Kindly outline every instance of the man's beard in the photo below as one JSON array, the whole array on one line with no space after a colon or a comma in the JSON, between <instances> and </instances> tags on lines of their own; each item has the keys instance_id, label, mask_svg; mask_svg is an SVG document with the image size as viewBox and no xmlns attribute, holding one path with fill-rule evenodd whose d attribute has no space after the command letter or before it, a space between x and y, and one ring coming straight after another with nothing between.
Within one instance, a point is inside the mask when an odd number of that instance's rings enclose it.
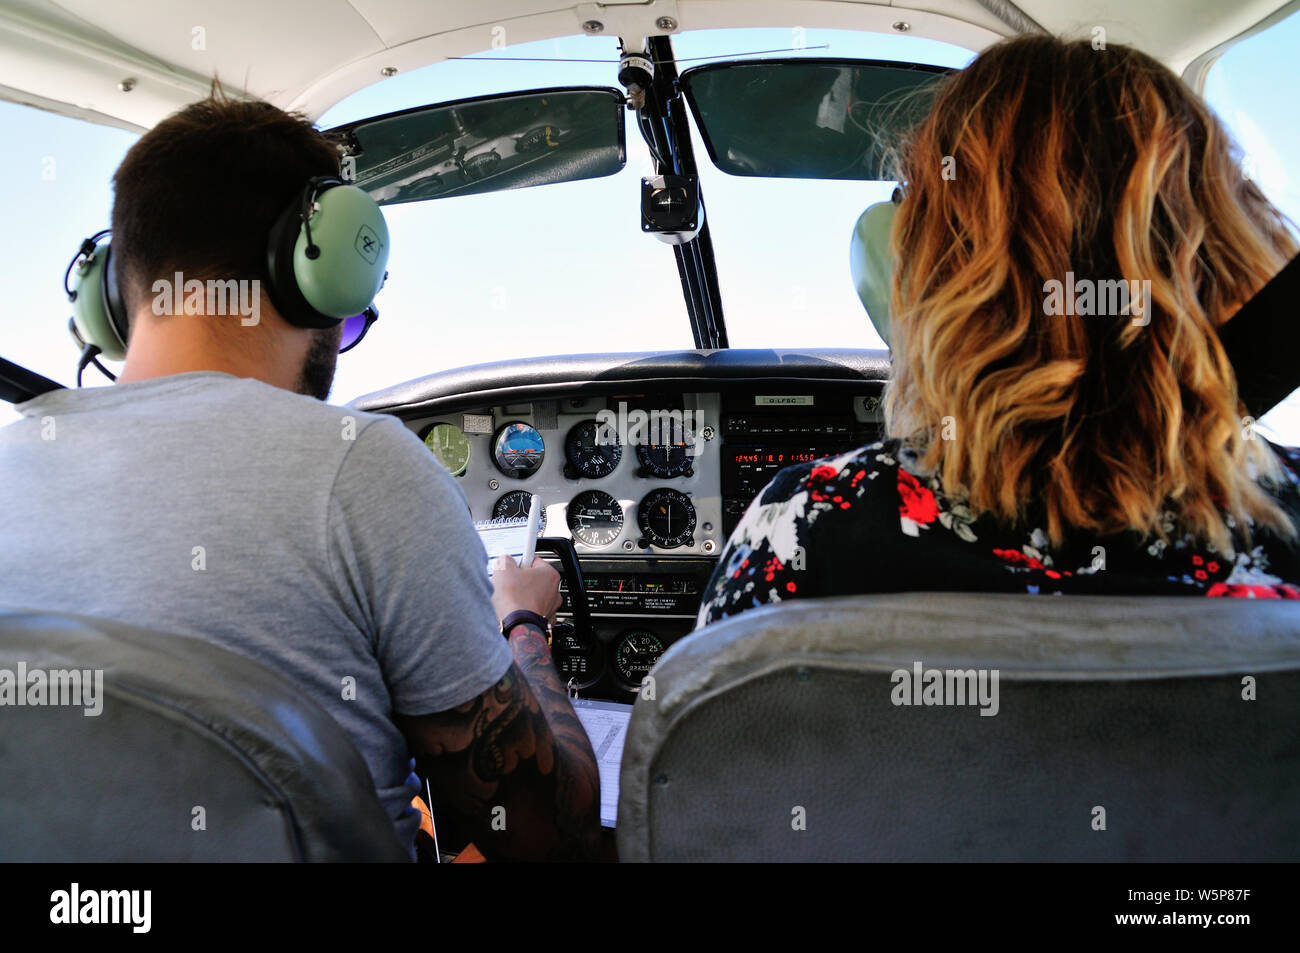
<instances>
[{"instance_id":1,"label":"man's beard","mask_svg":"<svg viewBox=\"0 0 1300 953\"><path fill-rule=\"evenodd\" d=\"M341 321L336 327L328 329L314 329L297 386L297 392L325 402L331 390L336 368L339 347L343 331L343 324Z\"/></svg>"}]
</instances>

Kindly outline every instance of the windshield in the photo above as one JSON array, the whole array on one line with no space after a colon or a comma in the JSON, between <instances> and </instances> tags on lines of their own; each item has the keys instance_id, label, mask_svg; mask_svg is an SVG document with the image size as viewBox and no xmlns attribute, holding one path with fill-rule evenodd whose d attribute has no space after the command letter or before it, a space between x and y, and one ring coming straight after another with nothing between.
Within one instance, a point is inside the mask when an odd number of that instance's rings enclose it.
<instances>
[{"instance_id":1,"label":"windshield","mask_svg":"<svg viewBox=\"0 0 1300 953\"><path fill-rule=\"evenodd\" d=\"M856 294L849 267L850 239L856 220L868 205L888 199L897 183L741 177L724 174L711 163L695 129L700 174L714 245L729 342L734 347L885 347ZM796 47L798 52L774 52L760 58L833 57L906 61L953 68L964 67L975 54L952 45L917 38L817 29L689 32L673 38L675 53L684 71L699 57L713 56L725 50L735 53Z\"/></svg>"},{"instance_id":2,"label":"windshield","mask_svg":"<svg viewBox=\"0 0 1300 953\"><path fill-rule=\"evenodd\" d=\"M607 178L385 208L393 240L389 282L377 301L382 317L362 347L340 359L335 394L342 399L445 368L517 357L583 352L691 348L693 342L672 248L639 230L640 177L653 173L648 150L632 123L628 123L626 169ZM736 178L715 169L696 131L695 148L720 274L724 313L733 347L883 346L856 296L848 268L849 236L860 211L891 193L893 183ZM318 124L327 128L403 108L485 94L562 85L617 85L618 46L613 38L582 36L497 49L397 76L353 95L326 113ZM943 66L964 66L971 52L932 41L838 31L762 30L699 31L673 37L681 70L713 58L747 58L771 50L771 56L837 56L918 61Z\"/></svg>"},{"instance_id":3,"label":"windshield","mask_svg":"<svg viewBox=\"0 0 1300 953\"><path fill-rule=\"evenodd\" d=\"M381 316L362 346L339 359L334 398L345 399L443 369L528 356L603 351L690 348L693 342L672 249L641 234L639 220L640 177L651 173L648 150L629 126L626 166L617 175L568 183L389 206L384 209L392 238L388 282L376 300ZM617 86L618 46L615 38L581 36L490 50L473 58L446 61L380 82L345 99L320 118L322 129L401 109L495 93L559 86Z\"/></svg>"}]
</instances>

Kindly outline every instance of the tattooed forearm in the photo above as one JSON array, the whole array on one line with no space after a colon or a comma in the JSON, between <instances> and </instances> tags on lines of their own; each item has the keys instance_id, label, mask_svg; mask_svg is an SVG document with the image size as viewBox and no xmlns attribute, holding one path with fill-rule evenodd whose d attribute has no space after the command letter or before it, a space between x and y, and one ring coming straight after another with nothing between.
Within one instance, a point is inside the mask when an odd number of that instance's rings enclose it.
<instances>
[{"instance_id":1,"label":"tattooed forearm","mask_svg":"<svg viewBox=\"0 0 1300 953\"><path fill-rule=\"evenodd\" d=\"M592 748L553 667L544 634L529 625L516 627L510 643L516 662L498 684L460 708L433 715L397 718L433 790L436 808L454 810L473 831L476 845L491 859L592 859L603 849L599 823L599 780Z\"/></svg>"},{"instance_id":2,"label":"tattooed forearm","mask_svg":"<svg viewBox=\"0 0 1300 953\"><path fill-rule=\"evenodd\" d=\"M553 664L549 646L543 633L532 625L521 625L514 630L510 641L516 665L528 680L548 723L556 743L557 796L560 802L571 807L571 811L559 814L565 821L562 828L575 847L592 857L599 847L599 777L595 755L586 732L573 710L566 687L562 684Z\"/></svg>"}]
</instances>

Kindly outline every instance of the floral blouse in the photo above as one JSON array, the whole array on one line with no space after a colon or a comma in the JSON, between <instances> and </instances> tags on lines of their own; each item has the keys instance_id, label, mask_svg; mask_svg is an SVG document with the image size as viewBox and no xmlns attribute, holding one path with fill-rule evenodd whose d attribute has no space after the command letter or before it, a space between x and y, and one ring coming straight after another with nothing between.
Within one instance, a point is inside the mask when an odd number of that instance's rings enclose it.
<instances>
[{"instance_id":1,"label":"floral blouse","mask_svg":"<svg viewBox=\"0 0 1300 953\"><path fill-rule=\"evenodd\" d=\"M891 439L834 457L783 469L754 500L733 533L705 590L698 625L758 606L793 599L879 592L928 591L999 591L1050 594L1180 594L1220 597L1300 599L1300 547L1263 528L1254 532L1251 547L1228 556L1190 537L1174 540L1172 515L1167 517L1168 542L1131 533L1074 540L1054 550L1039 523L1017 528L1002 524L990 513L975 519L964 501L946 496L937 477L924 475L912 450ZM1275 447L1287 473L1284 484L1270 489L1300 528L1300 452Z\"/></svg>"}]
</instances>

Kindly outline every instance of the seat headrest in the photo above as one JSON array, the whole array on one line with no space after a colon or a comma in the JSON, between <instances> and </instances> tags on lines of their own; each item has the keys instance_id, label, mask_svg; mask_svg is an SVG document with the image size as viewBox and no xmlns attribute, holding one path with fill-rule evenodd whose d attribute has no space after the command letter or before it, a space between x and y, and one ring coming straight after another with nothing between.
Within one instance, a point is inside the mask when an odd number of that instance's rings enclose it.
<instances>
[{"instance_id":1,"label":"seat headrest","mask_svg":"<svg viewBox=\"0 0 1300 953\"><path fill-rule=\"evenodd\" d=\"M1288 860L1300 855L1300 756L1294 727L1300 719L1300 601L1151 596L1058 596L928 592L795 600L733 615L675 642L652 670L653 697L642 692L631 715L622 754L617 835L620 861L1193 861Z\"/></svg>"},{"instance_id":2,"label":"seat headrest","mask_svg":"<svg viewBox=\"0 0 1300 953\"><path fill-rule=\"evenodd\" d=\"M366 762L338 723L302 690L256 662L196 638L168 635L106 620L0 609L0 682L8 674L11 695L17 682L49 687L16 708L16 695L0 711L0 747L6 767L0 773L0 858L9 861L410 861L380 801ZM59 778L57 803L51 801L49 778Z\"/></svg>"}]
</instances>

